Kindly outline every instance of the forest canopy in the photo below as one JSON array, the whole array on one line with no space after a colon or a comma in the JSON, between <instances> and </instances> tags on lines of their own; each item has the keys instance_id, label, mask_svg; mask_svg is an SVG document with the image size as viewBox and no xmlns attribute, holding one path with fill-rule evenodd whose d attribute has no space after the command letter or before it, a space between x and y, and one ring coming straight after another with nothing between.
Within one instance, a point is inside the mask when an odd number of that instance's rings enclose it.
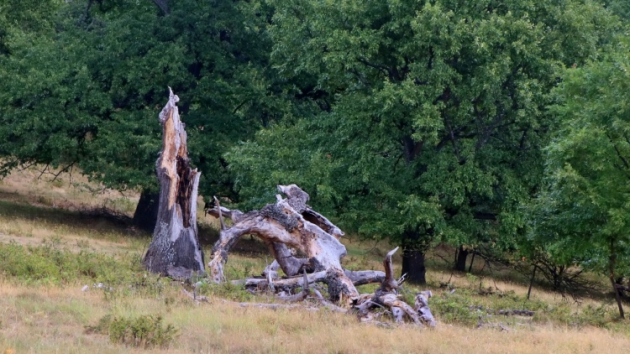
<instances>
[{"instance_id":1,"label":"forest canopy","mask_svg":"<svg viewBox=\"0 0 630 354\"><path fill-rule=\"evenodd\" d=\"M628 6L626 1L547 0L503 1L367 1L265 0L261 1L141 0L8 1L0 5L0 154L4 176L19 165L40 164L64 170L73 167L109 188L138 190L147 197L156 193L155 163L160 144L160 127L154 122L170 87L180 96L180 111L187 127L191 164L201 171L200 192L209 203L214 195L241 209L258 208L274 199L275 185L297 184L310 194L312 204L328 215L347 232L371 239L384 239L402 248L404 272L410 281L425 282L424 254L439 242L459 250L455 268L464 271L468 254L520 261L535 269L543 262L559 267L576 266L600 272L614 282L629 275L627 209L630 145L628 96Z\"/></svg>"}]
</instances>

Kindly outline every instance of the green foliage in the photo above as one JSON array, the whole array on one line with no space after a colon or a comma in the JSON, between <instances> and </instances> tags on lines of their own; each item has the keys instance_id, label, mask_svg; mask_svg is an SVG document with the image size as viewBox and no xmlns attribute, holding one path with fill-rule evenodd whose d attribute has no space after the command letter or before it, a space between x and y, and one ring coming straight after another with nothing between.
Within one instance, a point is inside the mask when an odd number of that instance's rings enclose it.
<instances>
[{"instance_id":1,"label":"green foliage","mask_svg":"<svg viewBox=\"0 0 630 354\"><path fill-rule=\"evenodd\" d=\"M52 240L41 246L23 246L13 243L0 245L0 271L4 276L30 284L64 284L80 280L101 283L112 286L127 282L134 277L134 273L143 271L139 266L139 261L132 256L121 260L104 254L83 250L76 253L60 248Z\"/></svg>"},{"instance_id":2,"label":"green foliage","mask_svg":"<svg viewBox=\"0 0 630 354\"><path fill-rule=\"evenodd\" d=\"M609 242L625 242L629 224L624 221L628 215L627 194L627 172L630 167L627 161L630 149L630 143L627 138L630 129L629 112L627 107L628 77L627 69L630 64L627 58L628 43L620 45L618 53L612 54L606 61L591 64L583 68L570 69L564 83L558 92L559 102L554 111L561 117L563 126L547 149L547 167L549 174L549 188L541 197L541 204L546 205L543 211L554 216L542 225L547 226L559 236L576 235L570 242L581 252L581 248L607 248ZM601 247L592 247L594 242Z\"/></svg>"},{"instance_id":3,"label":"green foliage","mask_svg":"<svg viewBox=\"0 0 630 354\"><path fill-rule=\"evenodd\" d=\"M609 10L616 15L620 17L626 21L630 20L630 5L627 1L621 0L605 0L602 1Z\"/></svg>"},{"instance_id":4,"label":"green foliage","mask_svg":"<svg viewBox=\"0 0 630 354\"><path fill-rule=\"evenodd\" d=\"M630 157L630 108L628 110L629 46L626 37L615 50L601 62L592 62L583 67L568 69L563 83L556 92L558 103L552 110L559 118L562 126L546 149L547 184L533 208L531 240L543 247L552 257L570 264L576 263L587 269L600 271L613 281L619 276L630 273L630 254L627 246L630 241L630 224L627 220L630 213L628 179L630 168L628 161Z\"/></svg>"},{"instance_id":5,"label":"green foliage","mask_svg":"<svg viewBox=\"0 0 630 354\"><path fill-rule=\"evenodd\" d=\"M333 2L293 1L269 1L275 8L270 34L274 43L272 58L283 78L307 77L314 82L319 95L320 114L259 131L254 141L238 146L227 155L241 195L257 206L272 199L274 184L297 183L311 195L311 202L323 212L336 216L343 228L372 238L386 238L407 248L426 249L433 240L444 240L454 244L490 244L501 250L513 251L526 217L520 206L536 192L543 174L543 149L557 123L546 111L553 98L549 94L564 75L563 67L598 59L601 48L609 48L620 25L603 7L587 1L484 1L480 2L440 1L421 2L391 1L369 2L350 0Z\"/></svg>"},{"instance_id":6,"label":"green foliage","mask_svg":"<svg viewBox=\"0 0 630 354\"><path fill-rule=\"evenodd\" d=\"M145 315L134 318L120 317L114 317L109 326L109 337L111 342L124 344L128 346L139 347L146 349L156 347L167 347L176 337L178 332L176 328L171 324L163 326L161 316Z\"/></svg>"},{"instance_id":7,"label":"green foliage","mask_svg":"<svg viewBox=\"0 0 630 354\"><path fill-rule=\"evenodd\" d=\"M210 295L223 298L226 298L233 301L245 302L254 300L256 297L241 286L231 284L230 282L226 282L221 284L216 284L211 282L203 281L200 286L197 290L199 295L203 295L208 296Z\"/></svg>"},{"instance_id":8,"label":"green foliage","mask_svg":"<svg viewBox=\"0 0 630 354\"><path fill-rule=\"evenodd\" d=\"M202 195L222 194L236 199L222 154L237 141L250 137L260 127L281 118L288 107L281 82L276 82L267 62L270 43L264 30L269 8L257 2L231 1L206 2L191 0L172 2L169 16L163 16L152 1L143 0L134 2L100 2L87 7L85 2L64 2L50 15L56 29L38 37L19 31L6 42L10 55L0 57L0 77L4 83L0 99L6 107L0 117L0 155L8 158L4 162L5 173L19 164L35 162L63 168L79 166L81 171L113 188L121 189L141 187L146 190L155 190L154 163L160 147L160 126L156 117L167 99L168 85L181 97L180 108L187 126L191 160L203 172Z\"/></svg>"}]
</instances>

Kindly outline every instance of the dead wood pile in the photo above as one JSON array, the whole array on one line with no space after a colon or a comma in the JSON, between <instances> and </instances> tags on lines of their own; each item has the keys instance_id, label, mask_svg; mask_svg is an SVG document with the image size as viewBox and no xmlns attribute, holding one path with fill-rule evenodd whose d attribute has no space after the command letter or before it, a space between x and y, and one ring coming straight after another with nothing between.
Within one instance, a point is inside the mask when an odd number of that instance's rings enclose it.
<instances>
[{"instance_id":1,"label":"dead wood pile","mask_svg":"<svg viewBox=\"0 0 630 354\"><path fill-rule=\"evenodd\" d=\"M281 186L277 189L287 197L276 196L277 202L247 213L222 207L215 197L215 207L207 212L219 219L221 226L220 237L212 249L211 259L208 264L210 278L217 283L226 281L223 271L230 250L242 235L255 235L265 242L274 258L274 262L264 269L261 276L231 281L255 293L273 293L278 301L297 302L310 298L311 289L320 303L334 311L345 312L355 312L363 322L382 323L375 318L385 313L389 313L396 322L401 323L406 319L415 324L433 327L436 323L428 306L428 300L431 296L431 291L417 293L413 307L402 300L398 290L403 279L397 281L394 277L392 258L397 248L389 252L384 260L385 272L369 270L363 271L350 271L343 268L340 261L346 254L346 248L339 240L344 234L338 227L306 204L310 196L296 185ZM369 283L382 283L373 294L360 294L355 287ZM318 283L326 285L327 299L319 292ZM257 304L274 308L282 307L282 304ZM231 226L227 226L224 217L232 220ZM282 271L286 276L281 278L278 270Z\"/></svg>"}]
</instances>

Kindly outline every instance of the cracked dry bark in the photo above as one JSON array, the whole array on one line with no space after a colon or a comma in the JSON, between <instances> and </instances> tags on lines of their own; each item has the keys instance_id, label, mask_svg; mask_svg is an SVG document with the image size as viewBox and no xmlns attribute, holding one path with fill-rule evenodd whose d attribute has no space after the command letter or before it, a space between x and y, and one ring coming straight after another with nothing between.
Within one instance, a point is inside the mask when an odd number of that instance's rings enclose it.
<instances>
[{"instance_id":1,"label":"cracked dry bark","mask_svg":"<svg viewBox=\"0 0 630 354\"><path fill-rule=\"evenodd\" d=\"M208 265L211 279L216 282L224 282L223 267L228 258L228 252L241 236L248 234L256 235L268 244L270 252L275 256L275 261L266 267L261 277L256 277L231 281L236 285L242 285L250 291L270 291L276 294L276 300L287 302L306 301L309 297L311 287L322 305L335 311L349 313L348 304L354 309L362 321L384 324L375 320L373 309L386 309L397 323L402 323L407 318L416 325L434 327L436 322L428 306L428 300L433 294L428 290L416 294L414 306L406 303L398 293L399 287L405 277L395 280L392 257L399 248L389 251L383 261L384 271L349 271L342 268L340 259L346 255L346 249L338 240L344 233L327 219L310 208L306 203L309 199L308 194L295 185L289 186L278 186L278 190L286 195L287 199L277 196L277 202L247 213L222 207L217 198L215 207L207 212L221 220L220 239L214 244L212 258ZM379 281L380 287L372 294L359 294L355 286ZM330 302L324 298L315 286L310 286L315 283L325 283L327 287ZM232 220L232 226L226 227L222 220L224 216ZM278 271L281 267L289 277L279 278ZM279 304L265 304L264 306L278 308ZM294 250L299 252L301 257L296 256ZM297 276L297 272L302 272L302 276Z\"/></svg>"},{"instance_id":2,"label":"cracked dry bark","mask_svg":"<svg viewBox=\"0 0 630 354\"><path fill-rule=\"evenodd\" d=\"M147 270L176 278L188 278L195 272L204 273L204 257L202 249L199 244L196 215L197 192L200 174L197 170L190 167L187 148L187 138L185 130L185 125L181 122L177 106L179 99L169 88L169 100L159 115L159 120L163 128L163 146L156 164L156 172L160 185L159 205L157 221L153 234L152 240L145 255L143 262Z\"/></svg>"},{"instance_id":3,"label":"cracked dry bark","mask_svg":"<svg viewBox=\"0 0 630 354\"><path fill-rule=\"evenodd\" d=\"M267 205L261 209L245 213L216 205L207 212L216 217L227 217L232 219L232 226L222 228L219 239L214 246L211 260L208 265L211 278L216 282L224 282L223 266L227 260L229 251L241 236L248 234L256 235L266 243L276 261L265 269L264 278L253 278L237 282L251 288L267 288L273 285L275 289L290 291L301 285L300 272L307 271L308 283L322 282L327 284L331 300L338 301L359 296L355 285L378 281L382 281L385 273L376 271L352 272L344 270L341 265L341 258L346 255L346 247L338 240L344 233L325 217L306 205L309 195L296 185L278 186L278 190L287 196L285 200L278 194L276 203ZM278 267L290 278L276 280Z\"/></svg>"}]
</instances>

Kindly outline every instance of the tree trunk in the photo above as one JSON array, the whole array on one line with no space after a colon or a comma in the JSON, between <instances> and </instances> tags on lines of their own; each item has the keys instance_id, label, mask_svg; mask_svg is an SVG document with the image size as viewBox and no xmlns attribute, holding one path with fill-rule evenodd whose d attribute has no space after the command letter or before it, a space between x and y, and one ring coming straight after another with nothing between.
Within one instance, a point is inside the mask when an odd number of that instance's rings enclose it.
<instances>
[{"instance_id":1,"label":"tree trunk","mask_svg":"<svg viewBox=\"0 0 630 354\"><path fill-rule=\"evenodd\" d=\"M410 247L403 246L402 267L402 274L407 274L406 278L407 281L419 284L426 284L426 279L425 256L424 252L420 250Z\"/></svg>"},{"instance_id":2,"label":"tree trunk","mask_svg":"<svg viewBox=\"0 0 630 354\"><path fill-rule=\"evenodd\" d=\"M609 278L612 285L618 307L620 318L624 319L625 317L623 307L619 290L615 281L615 272L617 256L615 244L615 240L613 237L610 241L609 250L610 254L609 259Z\"/></svg>"},{"instance_id":3,"label":"tree trunk","mask_svg":"<svg viewBox=\"0 0 630 354\"><path fill-rule=\"evenodd\" d=\"M133 217L133 225L142 230L149 232L154 232L156 224L159 206L159 194L150 192L144 189L142 192Z\"/></svg>"},{"instance_id":4,"label":"tree trunk","mask_svg":"<svg viewBox=\"0 0 630 354\"><path fill-rule=\"evenodd\" d=\"M616 302L617 303L620 316L620 318L624 319L625 317L624 311L622 303L620 294L614 279L611 275L610 280L612 284L615 296Z\"/></svg>"},{"instance_id":5,"label":"tree trunk","mask_svg":"<svg viewBox=\"0 0 630 354\"><path fill-rule=\"evenodd\" d=\"M472 271L473 266L475 258L475 257L477 253L478 252L474 251L473 252L470 264L468 270L469 273L473 272Z\"/></svg>"},{"instance_id":6,"label":"tree trunk","mask_svg":"<svg viewBox=\"0 0 630 354\"><path fill-rule=\"evenodd\" d=\"M180 120L177 105L179 98L171 92L168 103L161 112L159 117L163 128L163 148L156 165L157 176L160 184L159 206L156 225L151 243L144 258L144 264L149 271L179 278L189 277L194 272L204 272L204 257L202 249L199 244L196 217L197 190L200 176L199 172L190 168L187 149L187 139L183 124Z\"/></svg>"},{"instance_id":7,"label":"tree trunk","mask_svg":"<svg viewBox=\"0 0 630 354\"><path fill-rule=\"evenodd\" d=\"M455 270L459 271L464 272L466 271L466 267L467 259L469 252L467 249L466 250L462 244L459 248L456 261Z\"/></svg>"},{"instance_id":8,"label":"tree trunk","mask_svg":"<svg viewBox=\"0 0 630 354\"><path fill-rule=\"evenodd\" d=\"M530 278L530 282L527 294L527 300L531 299L530 298L531 291L533 286L533 283L535 279L536 269L537 271L537 265L534 265L534 266L531 279Z\"/></svg>"}]
</instances>

